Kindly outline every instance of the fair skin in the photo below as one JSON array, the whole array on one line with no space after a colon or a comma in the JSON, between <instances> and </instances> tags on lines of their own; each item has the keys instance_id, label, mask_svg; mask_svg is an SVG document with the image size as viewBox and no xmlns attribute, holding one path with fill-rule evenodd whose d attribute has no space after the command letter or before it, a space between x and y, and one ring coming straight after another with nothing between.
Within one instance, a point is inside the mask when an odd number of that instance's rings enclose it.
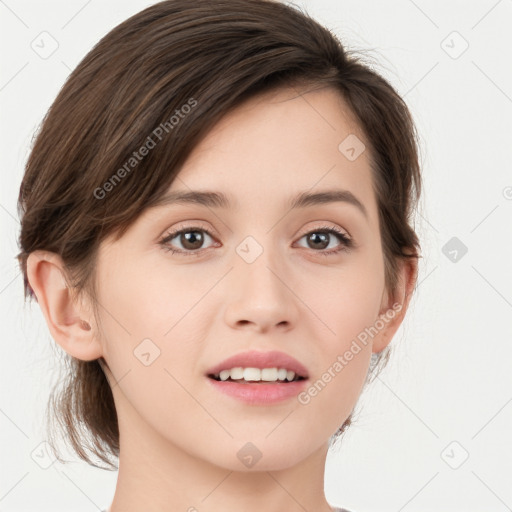
<instances>
[{"instance_id":1,"label":"fair skin","mask_svg":"<svg viewBox=\"0 0 512 512\"><path fill-rule=\"evenodd\" d=\"M225 208L195 204L162 205L144 212L117 243L108 238L100 247L97 271L102 336L95 336L96 329L86 330L80 320L99 328L86 301L73 301L62 278L62 262L57 255L40 251L31 254L28 264L29 279L54 339L69 354L84 361L105 357L119 420L121 450L118 482L110 512L161 511L200 511L295 512L332 510L324 495L324 471L329 438L348 417L362 390L372 353L386 348L403 319L416 279L416 261L402 265L398 289L392 297L386 290L376 199L371 182L369 144L337 93L327 88L299 95L294 89L284 89L254 98L223 118L193 152L169 190L175 191L212 190L225 193L235 204ZM280 350L293 356L307 367L311 385L349 348L356 336L392 308L395 303L403 307L324 388L304 406L295 398L267 406L249 405L212 389L204 376L207 369L231 355L246 350ZM367 216L349 202L333 202L289 210L288 201L297 194L332 189L347 189L365 206ZM184 228L203 229L203 242L188 250L184 237L177 236L167 244L190 255L167 253L158 242L172 231ZM328 234L324 246L304 235L327 226L337 228L355 242L354 248L325 256L320 253L343 246L336 236ZM350 133L358 136L368 148L352 162L337 147ZM132 352L147 337L160 349L160 356L147 367ZM264 251L250 265L235 250L250 235ZM254 467L245 467L236 454L249 441L263 454Z\"/></svg>"}]
</instances>

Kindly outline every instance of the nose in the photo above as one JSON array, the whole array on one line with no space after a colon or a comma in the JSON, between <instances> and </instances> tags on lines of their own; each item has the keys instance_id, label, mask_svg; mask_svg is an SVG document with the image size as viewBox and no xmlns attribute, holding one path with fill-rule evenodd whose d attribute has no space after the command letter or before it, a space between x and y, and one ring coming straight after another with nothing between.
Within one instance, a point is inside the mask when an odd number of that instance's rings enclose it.
<instances>
[{"instance_id":1,"label":"nose","mask_svg":"<svg viewBox=\"0 0 512 512\"><path fill-rule=\"evenodd\" d=\"M290 273L283 264L276 264L280 256L271 254L270 250L265 250L254 262L248 263L236 254L234 264L227 287L226 293L225 320L227 324L234 329L245 329L257 332L265 333L273 329L285 331L293 328L299 316L298 305L299 300L294 293Z\"/></svg>"}]
</instances>

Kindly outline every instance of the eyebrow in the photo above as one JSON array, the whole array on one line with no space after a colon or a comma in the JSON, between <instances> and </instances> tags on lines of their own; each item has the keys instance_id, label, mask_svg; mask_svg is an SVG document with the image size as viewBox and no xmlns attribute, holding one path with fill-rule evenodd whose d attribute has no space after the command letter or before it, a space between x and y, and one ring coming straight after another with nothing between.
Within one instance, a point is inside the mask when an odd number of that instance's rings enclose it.
<instances>
[{"instance_id":1,"label":"eyebrow","mask_svg":"<svg viewBox=\"0 0 512 512\"><path fill-rule=\"evenodd\" d=\"M300 193L289 201L288 206L291 209L296 209L337 202L341 202L353 205L368 219L368 213L362 202L350 191L341 189L334 189L311 193L306 191ZM153 204L152 207L177 204L196 204L212 208L231 208L232 202L228 196L221 192L213 191L173 191L167 193Z\"/></svg>"}]
</instances>

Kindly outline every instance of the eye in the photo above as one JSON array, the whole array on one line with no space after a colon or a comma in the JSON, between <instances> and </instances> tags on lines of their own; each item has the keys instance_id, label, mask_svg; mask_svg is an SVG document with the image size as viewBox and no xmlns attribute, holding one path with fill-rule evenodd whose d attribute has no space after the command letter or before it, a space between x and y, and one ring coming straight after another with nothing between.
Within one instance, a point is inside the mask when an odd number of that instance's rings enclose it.
<instances>
[{"instance_id":1,"label":"eye","mask_svg":"<svg viewBox=\"0 0 512 512\"><path fill-rule=\"evenodd\" d=\"M203 247L205 240L205 236L213 240L213 237L209 231L198 226L193 226L168 233L159 243L165 251L169 251L174 254L178 253L187 256L197 256L207 249ZM330 226L322 226L303 235L300 239L306 238L309 245L318 254L327 256L338 253L342 251L349 251L354 245L353 240L347 235L337 228ZM339 244L333 248L326 250L331 244L334 235ZM170 243L176 238L181 247L176 248Z\"/></svg>"},{"instance_id":2,"label":"eye","mask_svg":"<svg viewBox=\"0 0 512 512\"><path fill-rule=\"evenodd\" d=\"M300 238L306 238L308 244L317 252L321 255L330 256L328 255L336 254L342 251L349 251L354 245L353 240L347 235L337 228L330 226L324 226L311 231L310 231ZM338 240L339 245L329 250L322 250L328 247L333 239L333 235Z\"/></svg>"},{"instance_id":3,"label":"eye","mask_svg":"<svg viewBox=\"0 0 512 512\"><path fill-rule=\"evenodd\" d=\"M204 243L205 237L213 239L212 235L206 230L195 225L194 227L186 228L172 232L166 235L159 243L163 248L165 250L173 253L180 253L188 255L186 256L198 255L200 250L204 248L202 246ZM176 249L171 246L171 240L177 239L178 243L181 244L181 248Z\"/></svg>"}]
</instances>

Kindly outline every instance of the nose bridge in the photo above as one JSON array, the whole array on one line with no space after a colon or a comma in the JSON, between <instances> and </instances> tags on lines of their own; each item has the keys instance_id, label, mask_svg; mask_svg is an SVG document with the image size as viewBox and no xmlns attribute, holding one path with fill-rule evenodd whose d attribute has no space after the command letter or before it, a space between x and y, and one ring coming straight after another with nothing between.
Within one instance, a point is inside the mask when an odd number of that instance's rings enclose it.
<instances>
[{"instance_id":1,"label":"nose bridge","mask_svg":"<svg viewBox=\"0 0 512 512\"><path fill-rule=\"evenodd\" d=\"M251 236L246 237L236 248L237 258L235 264L235 272L240 282L251 288L252 296L262 293L268 295L267 299L274 295L279 296L284 295L284 286L280 279L276 275L287 273L282 255L278 255L278 251L271 241L272 237L272 233L267 233L263 238L263 234L258 236L259 242L255 237ZM283 296L281 300L286 300Z\"/></svg>"},{"instance_id":2,"label":"nose bridge","mask_svg":"<svg viewBox=\"0 0 512 512\"><path fill-rule=\"evenodd\" d=\"M296 306L294 296L286 282L290 274L286 266L286 262L274 244L270 242L272 237L271 232L266 235L258 235L259 240L251 236L246 237L236 248L234 257L233 266L226 305L226 320L233 326L242 323L257 324L260 328L271 327L284 322L293 323L296 317Z\"/></svg>"}]
</instances>

